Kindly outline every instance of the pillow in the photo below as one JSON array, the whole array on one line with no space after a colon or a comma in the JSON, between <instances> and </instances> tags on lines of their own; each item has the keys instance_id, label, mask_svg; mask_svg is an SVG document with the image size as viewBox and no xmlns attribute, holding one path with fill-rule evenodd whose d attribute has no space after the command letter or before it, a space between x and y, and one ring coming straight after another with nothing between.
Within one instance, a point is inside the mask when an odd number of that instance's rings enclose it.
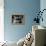
<instances>
[{"instance_id":1,"label":"pillow","mask_svg":"<svg viewBox=\"0 0 46 46\"><path fill-rule=\"evenodd\" d=\"M23 46L25 38L26 37L22 38L17 42L17 46Z\"/></svg>"}]
</instances>

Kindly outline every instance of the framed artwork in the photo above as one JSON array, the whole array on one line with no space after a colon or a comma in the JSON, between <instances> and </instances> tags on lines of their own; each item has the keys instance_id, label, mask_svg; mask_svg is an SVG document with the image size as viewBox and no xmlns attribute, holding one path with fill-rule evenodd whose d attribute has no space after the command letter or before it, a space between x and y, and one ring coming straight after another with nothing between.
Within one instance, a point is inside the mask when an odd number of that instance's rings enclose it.
<instances>
[{"instance_id":1,"label":"framed artwork","mask_svg":"<svg viewBox=\"0 0 46 46\"><path fill-rule=\"evenodd\" d=\"M12 15L12 24L16 24L18 25L21 24L19 25L24 24L24 15Z\"/></svg>"}]
</instances>

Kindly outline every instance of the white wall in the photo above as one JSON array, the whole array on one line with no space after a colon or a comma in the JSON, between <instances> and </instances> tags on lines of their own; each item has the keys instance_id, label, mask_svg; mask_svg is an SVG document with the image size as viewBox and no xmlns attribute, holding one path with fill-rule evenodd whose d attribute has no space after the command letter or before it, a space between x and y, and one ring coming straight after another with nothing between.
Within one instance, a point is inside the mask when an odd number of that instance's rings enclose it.
<instances>
[{"instance_id":1,"label":"white wall","mask_svg":"<svg viewBox=\"0 0 46 46\"><path fill-rule=\"evenodd\" d=\"M46 4L46 0L40 0L40 7L41 11L44 9L46 9ZM40 24L44 26L46 26L46 10L43 12L42 18L43 16L43 23L41 20Z\"/></svg>"},{"instance_id":2,"label":"white wall","mask_svg":"<svg viewBox=\"0 0 46 46\"><path fill-rule=\"evenodd\" d=\"M2 0L0 0L0 42L4 41L4 7L3 9L4 5L4 1Z\"/></svg>"}]
</instances>

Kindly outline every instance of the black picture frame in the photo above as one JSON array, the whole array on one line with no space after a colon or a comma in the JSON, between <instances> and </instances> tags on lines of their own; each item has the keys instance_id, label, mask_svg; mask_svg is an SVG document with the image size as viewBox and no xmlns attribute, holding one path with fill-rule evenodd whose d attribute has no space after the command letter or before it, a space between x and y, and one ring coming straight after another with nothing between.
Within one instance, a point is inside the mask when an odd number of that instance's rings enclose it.
<instances>
[{"instance_id":1,"label":"black picture frame","mask_svg":"<svg viewBox=\"0 0 46 46\"><path fill-rule=\"evenodd\" d=\"M16 24L19 25L20 23L20 25L24 24L24 15L12 15L12 24Z\"/></svg>"}]
</instances>

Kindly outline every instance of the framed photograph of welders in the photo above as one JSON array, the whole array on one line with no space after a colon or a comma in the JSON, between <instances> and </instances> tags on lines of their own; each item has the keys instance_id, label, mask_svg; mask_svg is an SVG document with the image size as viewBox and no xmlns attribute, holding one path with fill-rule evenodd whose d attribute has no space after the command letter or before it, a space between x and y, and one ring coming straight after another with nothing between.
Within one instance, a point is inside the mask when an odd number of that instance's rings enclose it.
<instances>
[{"instance_id":1,"label":"framed photograph of welders","mask_svg":"<svg viewBox=\"0 0 46 46\"><path fill-rule=\"evenodd\" d=\"M24 23L24 15L12 15L12 24L19 25L23 25Z\"/></svg>"}]
</instances>

